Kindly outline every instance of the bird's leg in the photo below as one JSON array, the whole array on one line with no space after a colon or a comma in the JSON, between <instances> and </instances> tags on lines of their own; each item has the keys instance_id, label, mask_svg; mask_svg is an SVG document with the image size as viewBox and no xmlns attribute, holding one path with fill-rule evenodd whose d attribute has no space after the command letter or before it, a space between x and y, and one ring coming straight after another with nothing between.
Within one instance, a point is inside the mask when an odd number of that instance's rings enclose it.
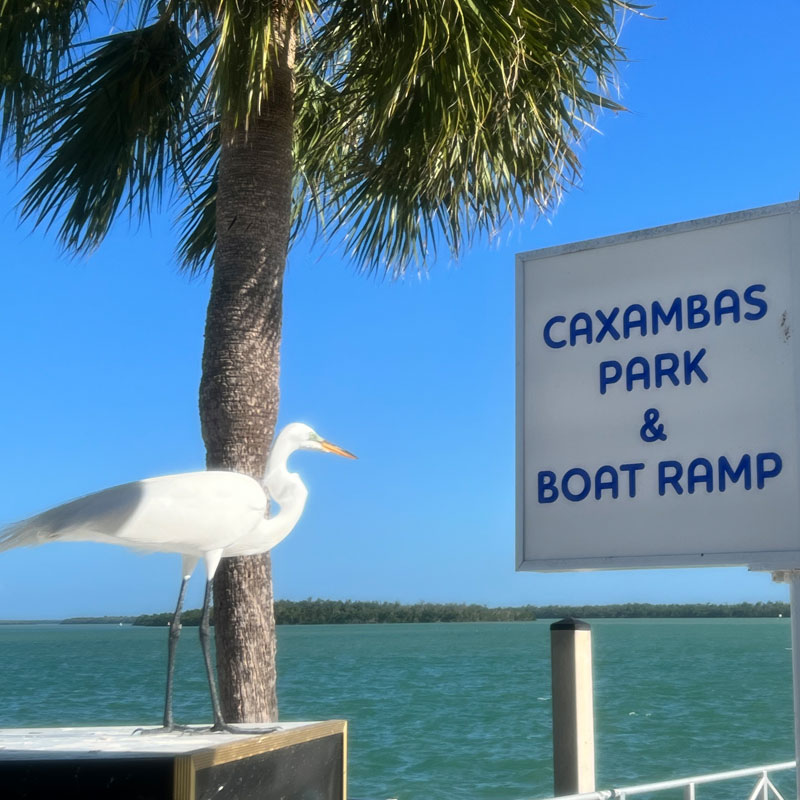
<instances>
[{"instance_id":1,"label":"bird's leg","mask_svg":"<svg viewBox=\"0 0 800 800\"><path fill-rule=\"evenodd\" d=\"M181 628L180 622L183 602L189 578L188 576L183 576L175 611L170 626L168 644L168 652L167 675L163 727L167 730L174 730L173 703L174 671L176 650Z\"/></svg>"},{"instance_id":2,"label":"bird's leg","mask_svg":"<svg viewBox=\"0 0 800 800\"><path fill-rule=\"evenodd\" d=\"M211 731L244 734L252 734L263 735L279 729L277 727L250 729L234 727L225 722L222 714L210 651L210 602L212 590L212 581L208 580L206 584L204 601L199 632L209 685L214 721Z\"/></svg>"},{"instance_id":3,"label":"bird's leg","mask_svg":"<svg viewBox=\"0 0 800 800\"><path fill-rule=\"evenodd\" d=\"M138 729L133 733L150 734L178 731L189 734L195 733L222 732L262 735L276 730L276 728L263 728L252 730L234 728L225 723L221 709L210 649L210 610L212 590L212 579L207 579L199 629L199 635L210 692L214 722L212 728L175 725L172 712L172 693L175 651L180 630L180 616L187 583L197 559L188 560L184 558L184 576L174 616L170 628L168 658L168 675L163 728L155 729ZM221 549L207 572L212 575L222 553Z\"/></svg>"},{"instance_id":4,"label":"bird's leg","mask_svg":"<svg viewBox=\"0 0 800 800\"><path fill-rule=\"evenodd\" d=\"M227 727L222 716L210 650L210 602L212 590L212 581L207 579L206 583L204 600L199 631L200 642L203 654L209 687L211 699L214 722L212 730L226 730Z\"/></svg>"},{"instance_id":5,"label":"bird's leg","mask_svg":"<svg viewBox=\"0 0 800 800\"><path fill-rule=\"evenodd\" d=\"M175 726L173 712L173 695L175 660L176 650L181 628L181 613L188 581L191 575L191 569L185 569L174 614L170 623L170 628L168 638L168 650L167 673L164 714L162 727L153 729L137 728L133 734L147 734L168 733L178 730L185 730L184 726Z\"/></svg>"}]
</instances>

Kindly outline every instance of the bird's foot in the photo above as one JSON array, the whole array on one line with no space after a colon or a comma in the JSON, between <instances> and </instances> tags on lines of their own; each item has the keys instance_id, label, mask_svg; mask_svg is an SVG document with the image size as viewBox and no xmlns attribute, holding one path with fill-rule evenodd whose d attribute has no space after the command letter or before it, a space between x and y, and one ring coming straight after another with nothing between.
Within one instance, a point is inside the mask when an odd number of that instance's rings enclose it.
<instances>
[{"instance_id":1,"label":"bird's foot","mask_svg":"<svg viewBox=\"0 0 800 800\"><path fill-rule=\"evenodd\" d=\"M265 735L279 730L279 726L255 728L245 728L238 725L232 725L219 720L211 726L183 725L174 723L153 728L138 728L133 731L133 735L154 735L176 733L189 735L196 734L219 733L227 733L239 735Z\"/></svg>"},{"instance_id":2,"label":"bird's foot","mask_svg":"<svg viewBox=\"0 0 800 800\"><path fill-rule=\"evenodd\" d=\"M280 730L279 726L275 726L259 728L245 728L226 723L222 721L217 721L210 729L211 732L225 732L240 735L264 735Z\"/></svg>"},{"instance_id":3,"label":"bird's foot","mask_svg":"<svg viewBox=\"0 0 800 800\"><path fill-rule=\"evenodd\" d=\"M163 725L159 727L151 728L138 728L133 731L131 735L154 735L174 733L187 734L192 734L207 733L212 730L212 726L195 726L172 723Z\"/></svg>"}]
</instances>

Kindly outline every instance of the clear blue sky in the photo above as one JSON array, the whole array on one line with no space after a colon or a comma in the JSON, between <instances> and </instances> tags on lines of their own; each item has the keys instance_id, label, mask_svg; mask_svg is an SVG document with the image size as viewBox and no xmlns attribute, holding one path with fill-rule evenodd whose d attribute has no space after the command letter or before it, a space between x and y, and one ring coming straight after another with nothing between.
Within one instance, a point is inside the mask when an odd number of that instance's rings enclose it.
<instances>
[{"instance_id":1,"label":"clear blue sky","mask_svg":"<svg viewBox=\"0 0 800 800\"><path fill-rule=\"evenodd\" d=\"M276 597L475 602L491 604L726 601L788 599L788 590L744 569L638 571L547 575L514 572L514 254L520 251L790 200L800 191L798 147L800 64L796 43L800 6L789 0L760 5L742 2L665 0L649 11L661 20L630 18L621 37L631 60L620 72L622 99L631 113L604 116L581 149L586 176L549 221L525 220L502 232L495 243L479 243L457 265L444 256L423 275L396 282L358 276L344 258L301 240L291 252L286 282L281 421L302 420L361 457L356 463L306 452L292 459L311 491L305 515L291 536L273 551ZM196 402L208 282L181 277L175 265L169 213L139 232L122 223L96 255L79 261L60 256L52 238L17 225L14 173L2 173L0 333L2 459L0 463L0 524L98 489L137 478L204 468ZM142 555L108 545L61 544L0 554L0 619L163 611L174 604L179 577L178 556ZM202 581L198 573L187 602L199 606Z\"/></svg>"}]
</instances>

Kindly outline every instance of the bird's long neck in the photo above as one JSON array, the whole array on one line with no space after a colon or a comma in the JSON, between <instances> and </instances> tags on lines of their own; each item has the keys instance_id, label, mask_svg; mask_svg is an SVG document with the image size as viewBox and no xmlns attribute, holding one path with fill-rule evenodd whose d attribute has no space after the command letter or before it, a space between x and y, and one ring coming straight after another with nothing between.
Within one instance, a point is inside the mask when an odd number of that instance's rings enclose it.
<instances>
[{"instance_id":1,"label":"bird's long neck","mask_svg":"<svg viewBox=\"0 0 800 800\"><path fill-rule=\"evenodd\" d=\"M268 459L262 484L271 498L280 505L280 511L271 519L279 519L286 524L293 526L302 515L308 492L298 474L289 471L287 462L290 455L297 449L295 445L288 441L280 434L276 439Z\"/></svg>"}]
</instances>

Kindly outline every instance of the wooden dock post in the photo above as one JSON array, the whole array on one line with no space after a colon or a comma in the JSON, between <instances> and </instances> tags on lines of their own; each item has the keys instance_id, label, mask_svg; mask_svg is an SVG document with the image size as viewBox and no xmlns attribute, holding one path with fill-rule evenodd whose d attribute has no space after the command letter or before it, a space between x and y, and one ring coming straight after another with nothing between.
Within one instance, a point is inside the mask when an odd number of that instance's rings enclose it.
<instances>
[{"instance_id":1,"label":"wooden dock post","mask_svg":"<svg viewBox=\"0 0 800 800\"><path fill-rule=\"evenodd\" d=\"M573 618L567 618L551 624L551 645L554 789L555 796L568 795L595 791L595 771L591 628L587 623Z\"/></svg>"}]
</instances>

